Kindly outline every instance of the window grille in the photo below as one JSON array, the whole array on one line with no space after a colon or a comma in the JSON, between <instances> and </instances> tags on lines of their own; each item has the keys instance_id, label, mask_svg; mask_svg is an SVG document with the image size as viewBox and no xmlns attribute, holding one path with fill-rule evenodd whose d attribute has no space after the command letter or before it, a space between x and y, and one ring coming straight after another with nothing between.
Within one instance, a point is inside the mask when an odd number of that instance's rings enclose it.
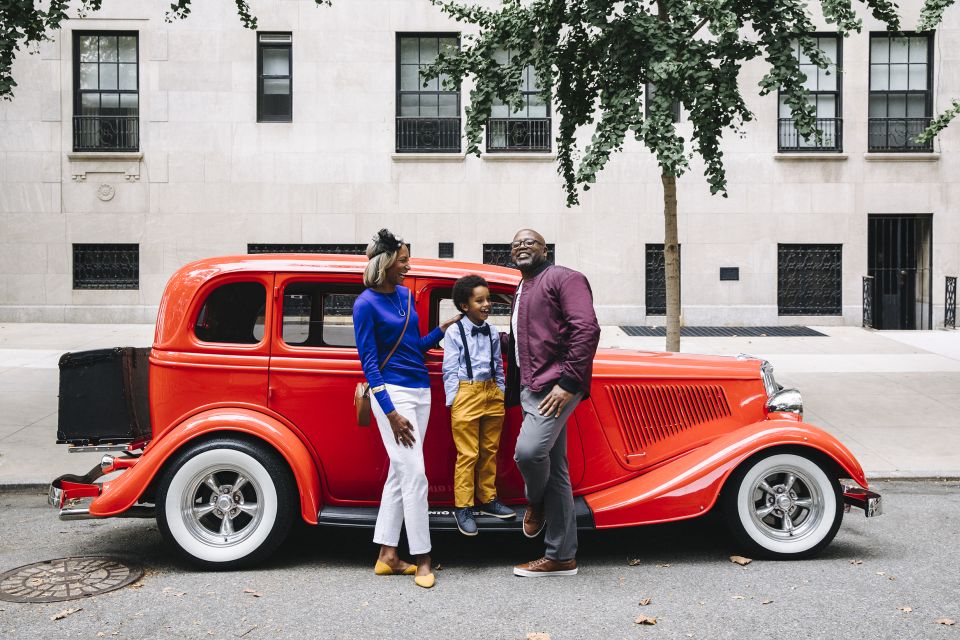
<instances>
[{"instance_id":1,"label":"window grille","mask_svg":"<svg viewBox=\"0 0 960 640\"><path fill-rule=\"evenodd\" d=\"M139 244L73 244L73 289L100 289L135 290L139 288Z\"/></svg>"},{"instance_id":2,"label":"window grille","mask_svg":"<svg viewBox=\"0 0 960 640\"><path fill-rule=\"evenodd\" d=\"M646 315L666 315L666 294L665 271L664 244L646 244L645 259L645 297ZM680 256L680 249L678 245L678 259Z\"/></svg>"},{"instance_id":3,"label":"window grille","mask_svg":"<svg viewBox=\"0 0 960 640\"><path fill-rule=\"evenodd\" d=\"M842 315L842 244L778 244L778 315Z\"/></svg>"},{"instance_id":4,"label":"window grille","mask_svg":"<svg viewBox=\"0 0 960 640\"><path fill-rule=\"evenodd\" d=\"M552 131L549 105L543 99L536 71L532 65L526 65L521 75L520 90L522 97L521 107L515 110L495 96L491 109L491 115L487 122L487 152L549 152L551 148ZM513 61L513 52L509 50L501 50L496 53L497 61L504 65Z\"/></svg>"},{"instance_id":5,"label":"window grille","mask_svg":"<svg viewBox=\"0 0 960 640\"><path fill-rule=\"evenodd\" d=\"M483 263L513 268L517 268L512 260L510 243L496 244L485 244L483 246ZM553 263L555 252L555 244L547 243L547 262Z\"/></svg>"},{"instance_id":6,"label":"window grille","mask_svg":"<svg viewBox=\"0 0 960 640\"><path fill-rule=\"evenodd\" d=\"M438 257L441 258L450 259L454 258L454 243L450 242L440 242L438 246Z\"/></svg>"},{"instance_id":7,"label":"window grille","mask_svg":"<svg viewBox=\"0 0 960 640\"><path fill-rule=\"evenodd\" d=\"M365 255L366 248L367 244L247 244L247 254L284 253L305 253L359 255Z\"/></svg>"}]
</instances>

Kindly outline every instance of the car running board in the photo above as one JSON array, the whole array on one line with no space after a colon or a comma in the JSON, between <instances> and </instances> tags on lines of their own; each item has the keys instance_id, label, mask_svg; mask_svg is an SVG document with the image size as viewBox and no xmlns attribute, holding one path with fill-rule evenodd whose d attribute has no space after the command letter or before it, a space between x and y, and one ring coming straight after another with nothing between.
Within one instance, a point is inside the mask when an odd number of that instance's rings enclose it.
<instances>
[{"instance_id":1,"label":"car running board","mask_svg":"<svg viewBox=\"0 0 960 640\"><path fill-rule=\"evenodd\" d=\"M318 514L318 524L322 526L364 528L374 528L379 507L362 507L324 506ZM521 529L525 505L509 505L518 513L514 519L504 520L492 516L476 515L476 521L479 531L494 531L517 532ZM452 507L430 507L429 514L430 530L435 531L458 531ZM591 530L595 527L592 513L583 497L574 498L577 526L578 530Z\"/></svg>"}]
</instances>

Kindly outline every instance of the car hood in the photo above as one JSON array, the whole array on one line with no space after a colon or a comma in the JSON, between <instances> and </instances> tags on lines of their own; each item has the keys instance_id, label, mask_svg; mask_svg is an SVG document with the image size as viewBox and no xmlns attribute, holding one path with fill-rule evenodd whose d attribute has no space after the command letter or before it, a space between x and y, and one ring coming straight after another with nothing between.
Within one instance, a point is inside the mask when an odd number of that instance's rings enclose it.
<instances>
[{"instance_id":1,"label":"car hood","mask_svg":"<svg viewBox=\"0 0 960 640\"><path fill-rule=\"evenodd\" d=\"M599 349L595 357L593 374L595 380L633 378L678 379L759 379L762 360L753 358L747 359L739 359L733 356L718 356L682 353L654 352L625 349Z\"/></svg>"}]
</instances>

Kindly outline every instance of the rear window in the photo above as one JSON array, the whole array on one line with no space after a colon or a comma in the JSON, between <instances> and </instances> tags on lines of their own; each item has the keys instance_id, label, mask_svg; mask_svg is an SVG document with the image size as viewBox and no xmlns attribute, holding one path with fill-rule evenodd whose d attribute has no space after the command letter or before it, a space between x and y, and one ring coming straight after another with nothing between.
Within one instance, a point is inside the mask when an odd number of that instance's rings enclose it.
<instances>
[{"instance_id":1,"label":"rear window","mask_svg":"<svg viewBox=\"0 0 960 640\"><path fill-rule=\"evenodd\" d=\"M283 342L292 346L321 347L356 347L352 312L354 303L362 290L362 286L311 282L294 282L285 287L283 299Z\"/></svg>"},{"instance_id":2,"label":"rear window","mask_svg":"<svg viewBox=\"0 0 960 640\"><path fill-rule=\"evenodd\" d=\"M232 282L216 288L208 295L198 316L195 326L195 334L199 340L207 342L238 344L258 344L264 337L264 319L266 299L266 289L261 282Z\"/></svg>"}]
</instances>

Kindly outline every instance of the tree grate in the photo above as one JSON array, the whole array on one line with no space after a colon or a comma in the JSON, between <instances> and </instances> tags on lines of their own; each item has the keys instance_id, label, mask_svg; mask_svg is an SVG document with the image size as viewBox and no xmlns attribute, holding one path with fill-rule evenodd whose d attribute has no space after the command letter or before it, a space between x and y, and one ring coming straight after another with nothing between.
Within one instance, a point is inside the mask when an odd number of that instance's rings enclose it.
<instances>
[{"instance_id":1,"label":"tree grate","mask_svg":"<svg viewBox=\"0 0 960 640\"><path fill-rule=\"evenodd\" d=\"M112 591L133 583L144 575L142 566L108 557L80 556L45 561L19 567L0 574L0 600L21 603L36 603L57 602L84 598Z\"/></svg>"},{"instance_id":2,"label":"tree grate","mask_svg":"<svg viewBox=\"0 0 960 640\"><path fill-rule=\"evenodd\" d=\"M735 327L685 326L681 328L681 337L826 337L826 334L804 326L769 326ZM666 327L638 326L622 326L620 327L628 336L637 337L666 337Z\"/></svg>"}]
</instances>

